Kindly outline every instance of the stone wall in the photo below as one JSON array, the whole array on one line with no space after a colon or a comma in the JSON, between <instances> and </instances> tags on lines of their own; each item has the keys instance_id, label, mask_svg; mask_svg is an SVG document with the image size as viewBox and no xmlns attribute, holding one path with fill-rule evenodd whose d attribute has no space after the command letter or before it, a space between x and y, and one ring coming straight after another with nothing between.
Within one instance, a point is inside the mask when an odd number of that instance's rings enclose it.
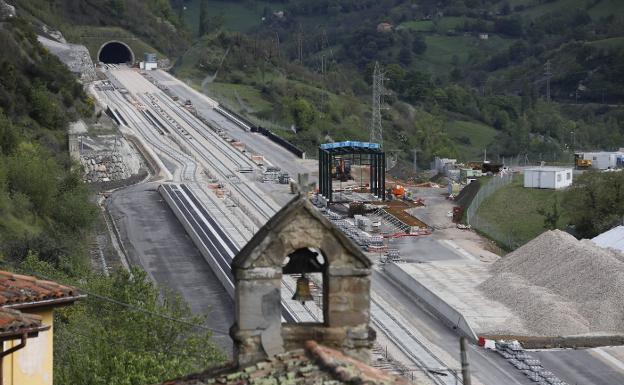
<instances>
[{"instance_id":1,"label":"stone wall","mask_svg":"<svg viewBox=\"0 0 624 385\"><path fill-rule=\"evenodd\" d=\"M81 156L81 164L83 165L85 172L85 176L84 178L87 183L93 183L115 181L126 179L131 177L133 173L125 164L121 155L117 152L99 152L83 153Z\"/></svg>"},{"instance_id":2,"label":"stone wall","mask_svg":"<svg viewBox=\"0 0 624 385\"><path fill-rule=\"evenodd\" d=\"M84 84L98 79L97 78L95 68L88 49L83 45L65 43L53 40L43 36L38 36L38 41L67 66L71 72L77 75ZM61 34L59 38L63 38Z\"/></svg>"}]
</instances>

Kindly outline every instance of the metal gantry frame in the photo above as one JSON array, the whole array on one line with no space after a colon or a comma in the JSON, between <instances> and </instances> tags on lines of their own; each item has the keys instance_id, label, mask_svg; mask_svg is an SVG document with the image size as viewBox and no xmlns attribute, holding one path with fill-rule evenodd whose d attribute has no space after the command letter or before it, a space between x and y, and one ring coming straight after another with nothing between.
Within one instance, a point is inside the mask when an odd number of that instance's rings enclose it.
<instances>
[{"instance_id":1,"label":"metal gantry frame","mask_svg":"<svg viewBox=\"0 0 624 385\"><path fill-rule=\"evenodd\" d=\"M384 201L386 196L385 185L385 179L386 157L379 144L375 143L348 141L347 142L329 143L319 145L319 193L328 200L329 203L333 202L332 183L332 167L335 157L349 154L356 155L360 155L360 161L365 156L370 166L370 179L369 184L371 193L377 198Z\"/></svg>"}]
</instances>

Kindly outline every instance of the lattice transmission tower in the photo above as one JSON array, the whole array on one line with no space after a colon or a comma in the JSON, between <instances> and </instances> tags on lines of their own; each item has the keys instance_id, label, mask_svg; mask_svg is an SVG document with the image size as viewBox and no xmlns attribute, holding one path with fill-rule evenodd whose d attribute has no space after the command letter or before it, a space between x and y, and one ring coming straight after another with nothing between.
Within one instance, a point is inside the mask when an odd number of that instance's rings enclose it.
<instances>
[{"instance_id":1,"label":"lattice transmission tower","mask_svg":"<svg viewBox=\"0 0 624 385\"><path fill-rule=\"evenodd\" d=\"M373 77L372 114L370 133L370 142L378 143L383 147L383 140L382 117L381 113L383 102L384 88L383 83L385 74L380 67L379 63L375 62Z\"/></svg>"}]
</instances>

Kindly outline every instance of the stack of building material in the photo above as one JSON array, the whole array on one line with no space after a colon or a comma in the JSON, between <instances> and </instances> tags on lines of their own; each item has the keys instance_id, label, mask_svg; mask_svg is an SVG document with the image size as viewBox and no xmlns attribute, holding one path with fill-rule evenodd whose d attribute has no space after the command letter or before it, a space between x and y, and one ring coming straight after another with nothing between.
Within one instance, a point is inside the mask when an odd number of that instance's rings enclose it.
<instances>
[{"instance_id":1,"label":"stack of building material","mask_svg":"<svg viewBox=\"0 0 624 385\"><path fill-rule=\"evenodd\" d=\"M573 236L558 230L546 232L495 263L492 267L493 276L479 286L486 296L502 303L513 309L533 336L564 336L594 333L624 333L624 300L624 255L616 250L600 248L589 240L578 241Z\"/></svg>"}]
</instances>

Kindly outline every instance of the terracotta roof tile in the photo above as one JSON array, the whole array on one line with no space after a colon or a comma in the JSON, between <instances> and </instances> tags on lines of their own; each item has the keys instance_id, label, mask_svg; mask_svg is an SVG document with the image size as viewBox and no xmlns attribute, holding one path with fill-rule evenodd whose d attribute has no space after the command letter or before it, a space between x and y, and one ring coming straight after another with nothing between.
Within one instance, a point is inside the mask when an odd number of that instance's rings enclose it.
<instances>
[{"instance_id":1,"label":"terracotta roof tile","mask_svg":"<svg viewBox=\"0 0 624 385\"><path fill-rule=\"evenodd\" d=\"M42 321L40 316L31 314L24 313L11 309L0 309L0 337L4 337L19 336L26 332L29 333L41 331L48 329L50 326L42 326Z\"/></svg>"},{"instance_id":2,"label":"terracotta roof tile","mask_svg":"<svg viewBox=\"0 0 624 385\"><path fill-rule=\"evenodd\" d=\"M363 384L372 385L408 385L408 380L395 376L378 369L371 367L336 350L319 345L313 341L307 341L304 349L294 350L275 356L272 360L259 362L253 365L241 368L235 366L231 363L182 378L165 382L159 385L304 385L312 384L319 385Z\"/></svg>"},{"instance_id":3,"label":"terracotta roof tile","mask_svg":"<svg viewBox=\"0 0 624 385\"><path fill-rule=\"evenodd\" d=\"M7 306L19 308L19 305L31 304L36 305L37 302L48 301L66 302L68 300L80 298L80 293L73 287L61 285L52 281L40 280L35 277L16 274L5 271L0 271L0 306Z\"/></svg>"}]
</instances>

